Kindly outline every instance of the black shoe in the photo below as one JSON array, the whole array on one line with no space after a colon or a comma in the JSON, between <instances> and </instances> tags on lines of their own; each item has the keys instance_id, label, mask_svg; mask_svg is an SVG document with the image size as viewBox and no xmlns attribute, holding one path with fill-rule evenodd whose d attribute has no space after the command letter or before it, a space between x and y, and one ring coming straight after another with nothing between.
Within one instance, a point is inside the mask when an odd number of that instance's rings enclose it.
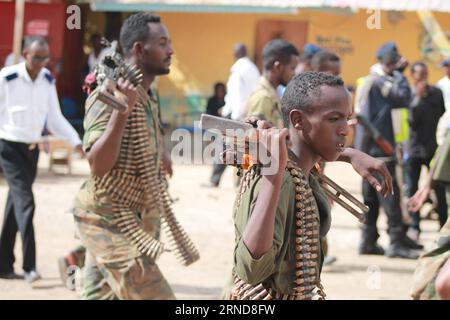
<instances>
[{"instance_id":1,"label":"black shoe","mask_svg":"<svg viewBox=\"0 0 450 320\"><path fill-rule=\"evenodd\" d=\"M385 253L384 249L378 244L376 243L374 244L369 245L365 244L361 244L359 248L359 254L362 255L384 255Z\"/></svg>"},{"instance_id":2,"label":"black shoe","mask_svg":"<svg viewBox=\"0 0 450 320\"><path fill-rule=\"evenodd\" d=\"M327 255L327 256L324 257L323 266L323 267L328 266L334 263L337 259L336 257Z\"/></svg>"},{"instance_id":3,"label":"black shoe","mask_svg":"<svg viewBox=\"0 0 450 320\"><path fill-rule=\"evenodd\" d=\"M419 229L409 227L406 233L406 234L408 237L416 242L419 240L420 234L420 230L417 230Z\"/></svg>"},{"instance_id":4,"label":"black shoe","mask_svg":"<svg viewBox=\"0 0 450 320\"><path fill-rule=\"evenodd\" d=\"M60 278L63 284L65 285L67 281L67 271L69 267L69 263L68 263L66 258L64 257L60 257L58 260L58 267Z\"/></svg>"},{"instance_id":5,"label":"black shoe","mask_svg":"<svg viewBox=\"0 0 450 320\"><path fill-rule=\"evenodd\" d=\"M34 270L32 270L28 272L24 272L24 278L28 283L32 283L40 279L41 279L41 275L36 271Z\"/></svg>"},{"instance_id":6,"label":"black shoe","mask_svg":"<svg viewBox=\"0 0 450 320\"><path fill-rule=\"evenodd\" d=\"M407 247L402 243L394 243L396 244L391 244L386 251L385 255L388 257L393 258L415 259L417 259L420 255L420 254L413 250Z\"/></svg>"},{"instance_id":7,"label":"black shoe","mask_svg":"<svg viewBox=\"0 0 450 320\"><path fill-rule=\"evenodd\" d=\"M23 279L23 276L21 276L17 274L14 272L7 272L5 273L0 273L0 279L6 279L10 280L19 279Z\"/></svg>"},{"instance_id":8,"label":"black shoe","mask_svg":"<svg viewBox=\"0 0 450 320\"><path fill-rule=\"evenodd\" d=\"M424 246L418 243L410 238L406 235L405 235L402 240L402 244L409 248L409 249L420 250L424 249Z\"/></svg>"},{"instance_id":9,"label":"black shoe","mask_svg":"<svg viewBox=\"0 0 450 320\"><path fill-rule=\"evenodd\" d=\"M202 183L199 185L203 188L218 188L218 183L217 185L210 182L211 183Z\"/></svg>"}]
</instances>

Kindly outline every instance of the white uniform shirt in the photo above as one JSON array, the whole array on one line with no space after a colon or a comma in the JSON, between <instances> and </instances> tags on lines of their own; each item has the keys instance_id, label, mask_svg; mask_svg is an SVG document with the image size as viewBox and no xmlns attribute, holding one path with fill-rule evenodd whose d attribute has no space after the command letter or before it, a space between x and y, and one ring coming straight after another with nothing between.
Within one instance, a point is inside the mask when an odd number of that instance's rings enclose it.
<instances>
[{"instance_id":1,"label":"white uniform shirt","mask_svg":"<svg viewBox=\"0 0 450 320\"><path fill-rule=\"evenodd\" d=\"M227 94L225 98L225 105L223 108L222 115L227 117L231 112L231 118L234 120L243 120L247 114L246 105L247 100L250 95L256 88L259 82L260 74L254 63L247 57L244 57L237 60L231 68L231 73L227 85Z\"/></svg>"},{"instance_id":2,"label":"white uniform shirt","mask_svg":"<svg viewBox=\"0 0 450 320\"><path fill-rule=\"evenodd\" d=\"M444 97L445 107L448 112L450 109L450 78L447 76L445 76L437 82L436 86L442 91Z\"/></svg>"},{"instance_id":3,"label":"white uniform shirt","mask_svg":"<svg viewBox=\"0 0 450 320\"><path fill-rule=\"evenodd\" d=\"M48 69L43 68L33 83L23 62L19 64L4 68L0 70L0 138L10 141L26 143L35 143L40 139L45 123L50 132L59 137L68 140L69 143L74 146L82 144L76 131L64 117L61 112L56 89L55 83Z\"/></svg>"}]
</instances>

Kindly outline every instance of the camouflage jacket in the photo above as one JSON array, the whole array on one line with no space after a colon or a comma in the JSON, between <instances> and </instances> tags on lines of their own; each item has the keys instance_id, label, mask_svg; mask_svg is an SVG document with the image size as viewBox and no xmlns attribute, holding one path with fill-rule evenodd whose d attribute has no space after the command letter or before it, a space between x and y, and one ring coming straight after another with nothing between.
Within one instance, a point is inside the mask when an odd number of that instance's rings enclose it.
<instances>
[{"instance_id":1,"label":"camouflage jacket","mask_svg":"<svg viewBox=\"0 0 450 320\"><path fill-rule=\"evenodd\" d=\"M281 110L281 105L280 100L276 91L265 77L261 75L258 86L248 99L246 108L248 116L255 116L262 119L266 120L270 122L275 126L279 128L284 128L283 124Z\"/></svg>"},{"instance_id":2,"label":"camouflage jacket","mask_svg":"<svg viewBox=\"0 0 450 320\"><path fill-rule=\"evenodd\" d=\"M242 239L242 235L256 203L261 185L261 176L253 180L248 189L244 192L240 201L235 203L234 212L234 221L236 242L234 250L234 263L232 273L238 275L240 279L252 285L263 282L265 286L283 294L292 294L294 289L295 269L296 225L295 227L296 200L295 186L289 173L287 171L284 175L279 199L276 211L273 245L271 250L258 259L253 258ZM331 210L327 197L316 179L311 174L308 179L318 208L320 219L320 237L325 237L331 225ZM319 256L320 263L317 271L320 275L323 254Z\"/></svg>"},{"instance_id":3,"label":"camouflage jacket","mask_svg":"<svg viewBox=\"0 0 450 320\"><path fill-rule=\"evenodd\" d=\"M90 176L83 184L75 198L73 211L81 239L98 261L106 263L118 261L136 257L140 255L138 251L126 238L113 223L112 199L105 190L97 189L94 182L94 177ZM94 101L95 90L86 101L86 113L84 121L85 133L83 139L83 149L87 154L94 144L102 135L106 129L113 109L100 101ZM149 153L156 154L158 159L161 159L162 143L159 121L159 109L157 100L149 96L146 105L147 122L152 149ZM155 237L159 238L160 228L160 219L158 210L147 210L143 212L136 212L136 216L142 220L145 230ZM160 161L157 161L158 169Z\"/></svg>"},{"instance_id":4,"label":"camouflage jacket","mask_svg":"<svg viewBox=\"0 0 450 320\"><path fill-rule=\"evenodd\" d=\"M436 300L440 299L435 289L435 281L438 274L442 267L450 257L450 217L441 229L439 238L436 244L435 248L425 253L420 257L414 274L412 292L411 294L414 299L427 300Z\"/></svg>"}]
</instances>

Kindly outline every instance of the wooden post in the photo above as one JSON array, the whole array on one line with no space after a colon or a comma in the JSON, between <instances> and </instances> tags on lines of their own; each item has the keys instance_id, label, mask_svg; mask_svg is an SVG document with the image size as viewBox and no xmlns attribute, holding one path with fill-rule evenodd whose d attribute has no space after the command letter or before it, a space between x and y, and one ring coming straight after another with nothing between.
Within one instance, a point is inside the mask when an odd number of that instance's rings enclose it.
<instances>
[{"instance_id":1,"label":"wooden post","mask_svg":"<svg viewBox=\"0 0 450 320\"><path fill-rule=\"evenodd\" d=\"M13 42L14 64L15 64L19 63L19 59L22 53L21 50L22 37L23 33L24 16L24 12L25 0L16 0L15 13L14 35Z\"/></svg>"}]
</instances>

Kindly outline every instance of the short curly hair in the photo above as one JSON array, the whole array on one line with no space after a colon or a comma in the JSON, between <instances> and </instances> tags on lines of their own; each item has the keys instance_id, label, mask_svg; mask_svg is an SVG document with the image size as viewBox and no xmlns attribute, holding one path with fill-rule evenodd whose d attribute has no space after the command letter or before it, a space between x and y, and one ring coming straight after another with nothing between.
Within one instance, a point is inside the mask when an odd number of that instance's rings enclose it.
<instances>
[{"instance_id":1,"label":"short curly hair","mask_svg":"<svg viewBox=\"0 0 450 320\"><path fill-rule=\"evenodd\" d=\"M311 60L311 66L314 71L324 71L323 69L328 61L333 62L340 62L340 58L335 54L332 52L328 51L324 51L326 50L316 53Z\"/></svg>"},{"instance_id":2,"label":"short curly hair","mask_svg":"<svg viewBox=\"0 0 450 320\"><path fill-rule=\"evenodd\" d=\"M307 111L321 98L321 86L343 87L344 83L341 78L324 72L317 72L309 71L297 75L291 80L287 86L281 102L282 107L283 119L285 127L289 127L289 115L291 111L295 109Z\"/></svg>"},{"instance_id":3,"label":"short curly hair","mask_svg":"<svg viewBox=\"0 0 450 320\"><path fill-rule=\"evenodd\" d=\"M265 45L262 52L262 56L263 66L265 70L270 70L276 61L280 61L283 64L288 64L290 60L292 55L298 56L299 52L294 45L287 41L282 39L273 39Z\"/></svg>"},{"instance_id":4,"label":"short curly hair","mask_svg":"<svg viewBox=\"0 0 450 320\"><path fill-rule=\"evenodd\" d=\"M150 28L148 27L148 23L161 23L161 19L158 15L150 13L139 12L128 17L124 22L121 28L120 33L120 44L125 55L130 53L134 43L138 41L146 41L150 34Z\"/></svg>"}]
</instances>

